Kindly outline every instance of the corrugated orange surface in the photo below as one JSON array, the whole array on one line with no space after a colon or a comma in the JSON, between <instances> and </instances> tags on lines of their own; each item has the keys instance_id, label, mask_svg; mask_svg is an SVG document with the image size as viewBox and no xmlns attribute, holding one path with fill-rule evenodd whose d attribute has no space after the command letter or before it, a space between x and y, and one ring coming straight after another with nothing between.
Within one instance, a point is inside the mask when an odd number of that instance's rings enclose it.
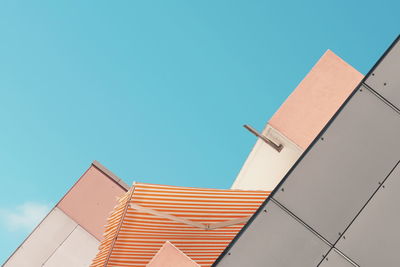
<instances>
[{"instance_id":1,"label":"corrugated orange surface","mask_svg":"<svg viewBox=\"0 0 400 267\"><path fill-rule=\"evenodd\" d=\"M270 193L265 191L225 190L181 187L136 183L119 201L108 221L104 239L101 244L98 253L91 266L145 266L153 257L166 241L170 242L195 261L202 266L210 266L244 225L244 223L211 230L206 230L175 221L132 209L128 204L133 203L154 210L204 224L210 224L251 216Z\"/></svg>"}]
</instances>

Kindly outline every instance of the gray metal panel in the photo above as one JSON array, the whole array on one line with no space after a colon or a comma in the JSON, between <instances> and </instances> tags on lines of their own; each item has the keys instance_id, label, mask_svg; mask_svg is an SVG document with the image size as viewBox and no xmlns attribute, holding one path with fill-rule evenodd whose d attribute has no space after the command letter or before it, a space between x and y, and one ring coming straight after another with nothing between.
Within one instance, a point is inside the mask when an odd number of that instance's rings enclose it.
<instances>
[{"instance_id":1,"label":"gray metal panel","mask_svg":"<svg viewBox=\"0 0 400 267\"><path fill-rule=\"evenodd\" d=\"M400 78L399 80L400 72L400 43L397 43L383 60L376 68L373 72L368 78L365 83L376 91L395 106L400 109Z\"/></svg>"},{"instance_id":2,"label":"gray metal panel","mask_svg":"<svg viewBox=\"0 0 400 267\"><path fill-rule=\"evenodd\" d=\"M224 257L217 265L220 267L244 267L242 266L261 267L267 266L274 267L282 267L289 266L306 267L315 266L322 260L323 254L328 252L329 246L278 206L270 200L265 209L267 212L262 211L250 225Z\"/></svg>"},{"instance_id":3,"label":"gray metal panel","mask_svg":"<svg viewBox=\"0 0 400 267\"><path fill-rule=\"evenodd\" d=\"M327 256L322 262L319 266L320 267L352 267L356 266L351 263L345 258L333 249L332 249Z\"/></svg>"},{"instance_id":4,"label":"gray metal panel","mask_svg":"<svg viewBox=\"0 0 400 267\"><path fill-rule=\"evenodd\" d=\"M400 166L397 167L377 192L368 204L344 234L345 238L341 238L337 245L338 249L357 262L361 266L383 266L387 267L400 265L400 259L399 255L400 247L400 215L399 210L400 196L399 192L400 184Z\"/></svg>"},{"instance_id":5,"label":"gray metal panel","mask_svg":"<svg viewBox=\"0 0 400 267\"><path fill-rule=\"evenodd\" d=\"M280 189L273 197L307 224L332 243L336 241L343 232L372 195L378 187L378 182L382 181L389 173L399 158L400 144L400 117L398 113L368 90L363 88L356 93L331 124L323 136L304 157L287 179Z\"/></svg>"}]
</instances>

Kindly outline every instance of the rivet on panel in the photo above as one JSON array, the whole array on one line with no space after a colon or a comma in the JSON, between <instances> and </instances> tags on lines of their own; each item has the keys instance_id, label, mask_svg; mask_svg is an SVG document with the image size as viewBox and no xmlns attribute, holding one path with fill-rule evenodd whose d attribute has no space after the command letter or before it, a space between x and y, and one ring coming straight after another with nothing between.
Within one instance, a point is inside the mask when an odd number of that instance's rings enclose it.
<instances>
[{"instance_id":1,"label":"rivet on panel","mask_svg":"<svg viewBox=\"0 0 400 267\"><path fill-rule=\"evenodd\" d=\"M373 76L376 74L372 73L372 77Z\"/></svg>"},{"instance_id":2,"label":"rivet on panel","mask_svg":"<svg viewBox=\"0 0 400 267\"><path fill-rule=\"evenodd\" d=\"M263 210L266 214L267 210L266 209Z\"/></svg>"},{"instance_id":3,"label":"rivet on panel","mask_svg":"<svg viewBox=\"0 0 400 267\"><path fill-rule=\"evenodd\" d=\"M388 83L384 83L384 86L388 85L386 84Z\"/></svg>"},{"instance_id":4,"label":"rivet on panel","mask_svg":"<svg viewBox=\"0 0 400 267\"><path fill-rule=\"evenodd\" d=\"M281 191L284 192L284 188L281 188Z\"/></svg>"},{"instance_id":5,"label":"rivet on panel","mask_svg":"<svg viewBox=\"0 0 400 267\"><path fill-rule=\"evenodd\" d=\"M325 260L328 261L328 257L326 257Z\"/></svg>"},{"instance_id":6,"label":"rivet on panel","mask_svg":"<svg viewBox=\"0 0 400 267\"><path fill-rule=\"evenodd\" d=\"M321 140L324 141L324 137L321 137Z\"/></svg>"},{"instance_id":7,"label":"rivet on panel","mask_svg":"<svg viewBox=\"0 0 400 267\"><path fill-rule=\"evenodd\" d=\"M231 255L230 251L228 254L229 255Z\"/></svg>"},{"instance_id":8,"label":"rivet on panel","mask_svg":"<svg viewBox=\"0 0 400 267\"><path fill-rule=\"evenodd\" d=\"M361 89L358 91L362 92L364 90Z\"/></svg>"},{"instance_id":9,"label":"rivet on panel","mask_svg":"<svg viewBox=\"0 0 400 267\"><path fill-rule=\"evenodd\" d=\"M385 185L382 185L382 188L385 188Z\"/></svg>"}]
</instances>

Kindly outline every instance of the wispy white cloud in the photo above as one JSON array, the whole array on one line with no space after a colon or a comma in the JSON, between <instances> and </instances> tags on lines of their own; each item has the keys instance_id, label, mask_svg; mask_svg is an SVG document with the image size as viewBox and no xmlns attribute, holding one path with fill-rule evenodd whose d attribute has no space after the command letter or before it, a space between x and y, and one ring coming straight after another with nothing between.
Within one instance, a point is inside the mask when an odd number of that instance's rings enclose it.
<instances>
[{"instance_id":1,"label":"wispy white cloud","mask_svg":"<svg viewBox=\"0 0 400 267\"><path fill-rule=\"evenodd\" d=\"M34 202L26 202L12 209L0 209L0 218L2 223L11 231L15 231L24 230L24 231L31 230L44 218L50 209L50 205Z\"/></svg>"}]
</instances>

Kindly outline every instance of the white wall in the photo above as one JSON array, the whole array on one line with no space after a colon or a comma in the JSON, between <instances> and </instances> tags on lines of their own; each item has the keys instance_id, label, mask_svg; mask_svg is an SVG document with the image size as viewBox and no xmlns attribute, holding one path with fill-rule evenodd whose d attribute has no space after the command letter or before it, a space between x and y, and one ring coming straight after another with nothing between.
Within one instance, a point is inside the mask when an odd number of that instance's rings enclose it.
<instances>
[{"instance_id":1,"label":"white wall","mask_svg":"<svg viewBox=\"0 0 400 267\"><path fill-rule=\"evenodd\" d=\"M258 139L232 186L232 189L257 190L263 190L272 191L293 165L303 152L304 151L268 124L262 133L277 144L282 144L284 147L281 152L278 152L270 146L260 139Z\"/></svg>"},{"instance_id":2,"label":"white wall","mask_svg":"<svg viewBox=\"0 0 400 267\"><path fill-rule=\"evenodd\" d=\"M83 229L74 221L63 212L56 207L46 217L22 244L8 260L3 267L22 267L61 266L87 266L90 261L96 254L99 243L95 238ZM71 259L75 254L77 258ZM74 253L67 256L68 253Z\"/></svg>"},{"instance_id":3,"label":"white wall","mask_svg":"<svg viewBox=\"0 0 400 267\"><path fill-rule=\"evenodd\" d=\"M46 267L88 267L91 263L93 259L96 255L98 251L99 241L78 225L65 241L61 245L55 252L47 261L43 266Z\"/></svg>"}]
</instances>

